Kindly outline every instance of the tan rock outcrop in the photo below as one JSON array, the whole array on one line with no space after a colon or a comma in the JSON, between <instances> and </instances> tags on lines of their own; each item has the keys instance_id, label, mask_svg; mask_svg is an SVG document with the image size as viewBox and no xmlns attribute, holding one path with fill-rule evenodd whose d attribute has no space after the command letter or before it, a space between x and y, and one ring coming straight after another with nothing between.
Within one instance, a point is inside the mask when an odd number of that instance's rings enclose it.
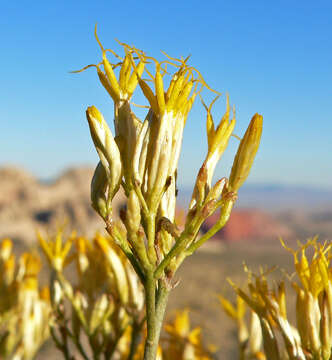
<instances>
[{"instance_id":1,"label":"tan rock outcrop","mask_svg":"<svg viewBox=\"0 0 332 360\"><path fill-rule=\"evenodd\" d=\"M58 179L50 183L44 183L40 182L28 173L22 170L14 168L7 167L0 169L0 238L8 237L30 243L35 240L35 236L37 229L42 230L46 230L50 232L60 226L67 224L66 229L69 231L73 229L77 230L80 234L84 234L90 236L98 230L102 231L104 227L103 222L90 206L90 184L93 173L93 169L86 167L71 169L62 174ZM124 196L121 194L114 199L114 213L117 214L119 206L124 202Z\"/></svg>"}]
</instances>

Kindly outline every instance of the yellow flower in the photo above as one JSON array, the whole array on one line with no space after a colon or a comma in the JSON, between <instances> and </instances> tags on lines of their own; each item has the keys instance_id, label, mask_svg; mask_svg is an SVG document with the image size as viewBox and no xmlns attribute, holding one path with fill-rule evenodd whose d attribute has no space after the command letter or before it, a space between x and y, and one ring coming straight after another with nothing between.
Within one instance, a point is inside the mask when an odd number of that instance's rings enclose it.
<instances>
[{"instance_id":1,"label":"yellow flower","mask_svg":"<svg viewBox=\"0 0 332 360\"><path fill-rule=\"evenodd\" d=\"M170 336L163 347L164 358L168 360L175 359L209 360L211 358L208 352L204 347L202 343L201 332L201 327L190 328L189 311L190 310L186 309L182 311L177 311L174 322L165 324L165 330Z\"/></svg>"},{"instance_id":2,"label":"yellow flower","mask_svg":"<svg viewBox=\"0 0 332 360\"><path fill-rule=\"evenodd\" d=\"M72 259L67 256L71 248L73 241L75 237L75 232L68 238L66 240L63 245L62 234L63 236L61 229L56 233L55 239L51 239L45 240L43 236L38 232L37 234L40 245L42 249L48 260L54 269L58 271L62 271L63 269Z\"/></svg>"},{"instance_id":3,"label":"yellow flower","mask_svg":"<svg viewBox=\"0 0 332 360\"><path fill-rule=\"evenodd\" d=\"M260 114L255 114L252 119L248 127L244 136L241 141L236 155L233 164L229 180L229 190L235 192L241 187L247 178L254 161L257 152L259 147L262 132L263 122L263 118Z\"/></svg>"},{"instance_id":4,"label":"yellow flower","mask_svg":"<svg viewBox=\"0 0 332 360\"><path fill-rule=\"evenodd\" d=\"M2 240L0 247L0 258L3 262L4 261L8 260L12 253L13 244L11 240L12 239L6 238Z\"/></svg>"},{"instance_id":5,"label":"yellow flower","mask_svg":"<svg viewBox=\"0 0 332 360\"><path fill-rule=\"evenodd\" d=\"M229 140L233 132L236 122L235 115L235 111L233 108L233 116L230 120L230 111L229 98L227 94L226 101L226 111L221 120L219 124L216 129L215 127L213 119L211 112L212 107L214 103L219 97L218 95L212 102L208 108L202 100L203 104L206 109L207 113L207 119L206 123L208 143L208 153L203 166L207 173L207 177L206 182L209 188L211 187L212 178L214 173L215 168L222 155L226 149L228 145Z\"/></svg>"}]
</instances>

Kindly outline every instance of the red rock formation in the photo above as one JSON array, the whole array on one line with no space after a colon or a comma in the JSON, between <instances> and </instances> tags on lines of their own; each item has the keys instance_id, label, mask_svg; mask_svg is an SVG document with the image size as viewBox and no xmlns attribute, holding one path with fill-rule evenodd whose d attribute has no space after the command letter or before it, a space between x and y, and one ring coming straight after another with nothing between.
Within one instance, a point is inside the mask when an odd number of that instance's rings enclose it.
<instances>
[{"instance_id":1,"label":"red rock formation","mask_svg":"<svg viewBox=\"0 0 332 360\"><path fill-rule=\"evenodd\" d=\"M236 241L248 239L269 239L274 238L276 239L280 236L285 237L289 237L292 235L292 231L285 225L276 220L272 215L256 209L240 209L233 211L227 225L214 236L214 240L232 241ZM218 219L218 214L214 214L213 216L209 217L203 225L202 230L204 232L208 231L215 223Z\"/></svg>"}]
</instances>

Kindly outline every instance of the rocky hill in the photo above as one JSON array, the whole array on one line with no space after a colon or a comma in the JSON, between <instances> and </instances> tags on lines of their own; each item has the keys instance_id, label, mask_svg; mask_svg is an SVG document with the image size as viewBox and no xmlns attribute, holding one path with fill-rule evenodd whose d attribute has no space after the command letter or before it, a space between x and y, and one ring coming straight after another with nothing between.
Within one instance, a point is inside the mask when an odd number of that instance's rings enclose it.
<instances>
[{"instance_id":1,"label":"rocky hill","mask_svg":"<svg viewBox=\"0 0 332 360\"><path fill-rule=\"evenodd\" d=\"M9 236L8 237L26 242L34 241L37 229L51 231L60 226L66 225L67 230L76 229L79 233L89 235L93 234L97 230L103 230L103 222L90 206L90 183L93 173L92 168L77 168L68 170L53 182L47 183L40 182L30 174L22 170L15 168L8 167L0 169L0 238ZM116 213L118 207L123 201L123 197L119 196L114 202L114 208Z\"/></svg>"},{"instance_id":2,"label":"rocky hill","mask_svg":"<svg viewBox=\"0 0 332 360\"><path fill-rule=\"evenodd\" d=\"M253 240L251 239L260 240L277 240L280 236L287 239L294 237L294 233L290 227L281 222L271 215L260 210L254 209L235 209L232 213L226 226L214 235L214 240L219 240L229 242L244 240ZM203 225L202 230L204 232L208 231L215 223L218 219L218 214L214 214L213 216L209 217Z\"/></svg>"}]
</instances>

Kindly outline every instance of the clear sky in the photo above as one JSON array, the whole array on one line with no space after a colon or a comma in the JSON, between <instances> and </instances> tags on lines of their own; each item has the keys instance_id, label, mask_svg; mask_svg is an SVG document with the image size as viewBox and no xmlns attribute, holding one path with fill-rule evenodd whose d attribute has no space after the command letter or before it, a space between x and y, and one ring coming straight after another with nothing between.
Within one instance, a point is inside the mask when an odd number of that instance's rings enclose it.
<instances>
[{"instance_id":1,"label":"clear sky","mask_svg":"<svg viewBox=\"0 0 332 360\"><path fill-rule=\"evenodd\" d=\"M237 112L236 134L241 135L254 112L262 113L265 120L261 147L248 183L274 183L324 186L332 189L332 0L320 1L295 0L279 1L216 1L176 0L166 1L63 1L16 1L2 0L0 16L0 61L1 75L0 98L0 164L11 164L23 166L39 177L48 178L75 164L94 164L98 161L89 134L85 113L86 106L95 104L112 124L112 103L98 81L96 72L92 69L81 74L69 74L70 71L101 60L101 54L93 35L94 24L98 22L99 34L105 47L119 49L114 38L134 45L157 57L162 57L161 49L174 56L191 54L191 64L200 70L211 87L230 94L231 104L235 104ZM206 151L205 116L202 106L197 102L187 122L179 173L180 184L189 186L202 162ZM236 138L217 169L216 178L227 176L237 141ZM224 113L224 100L220 100L213 112L216 120Z\"/></svg>"}]
</instances>

